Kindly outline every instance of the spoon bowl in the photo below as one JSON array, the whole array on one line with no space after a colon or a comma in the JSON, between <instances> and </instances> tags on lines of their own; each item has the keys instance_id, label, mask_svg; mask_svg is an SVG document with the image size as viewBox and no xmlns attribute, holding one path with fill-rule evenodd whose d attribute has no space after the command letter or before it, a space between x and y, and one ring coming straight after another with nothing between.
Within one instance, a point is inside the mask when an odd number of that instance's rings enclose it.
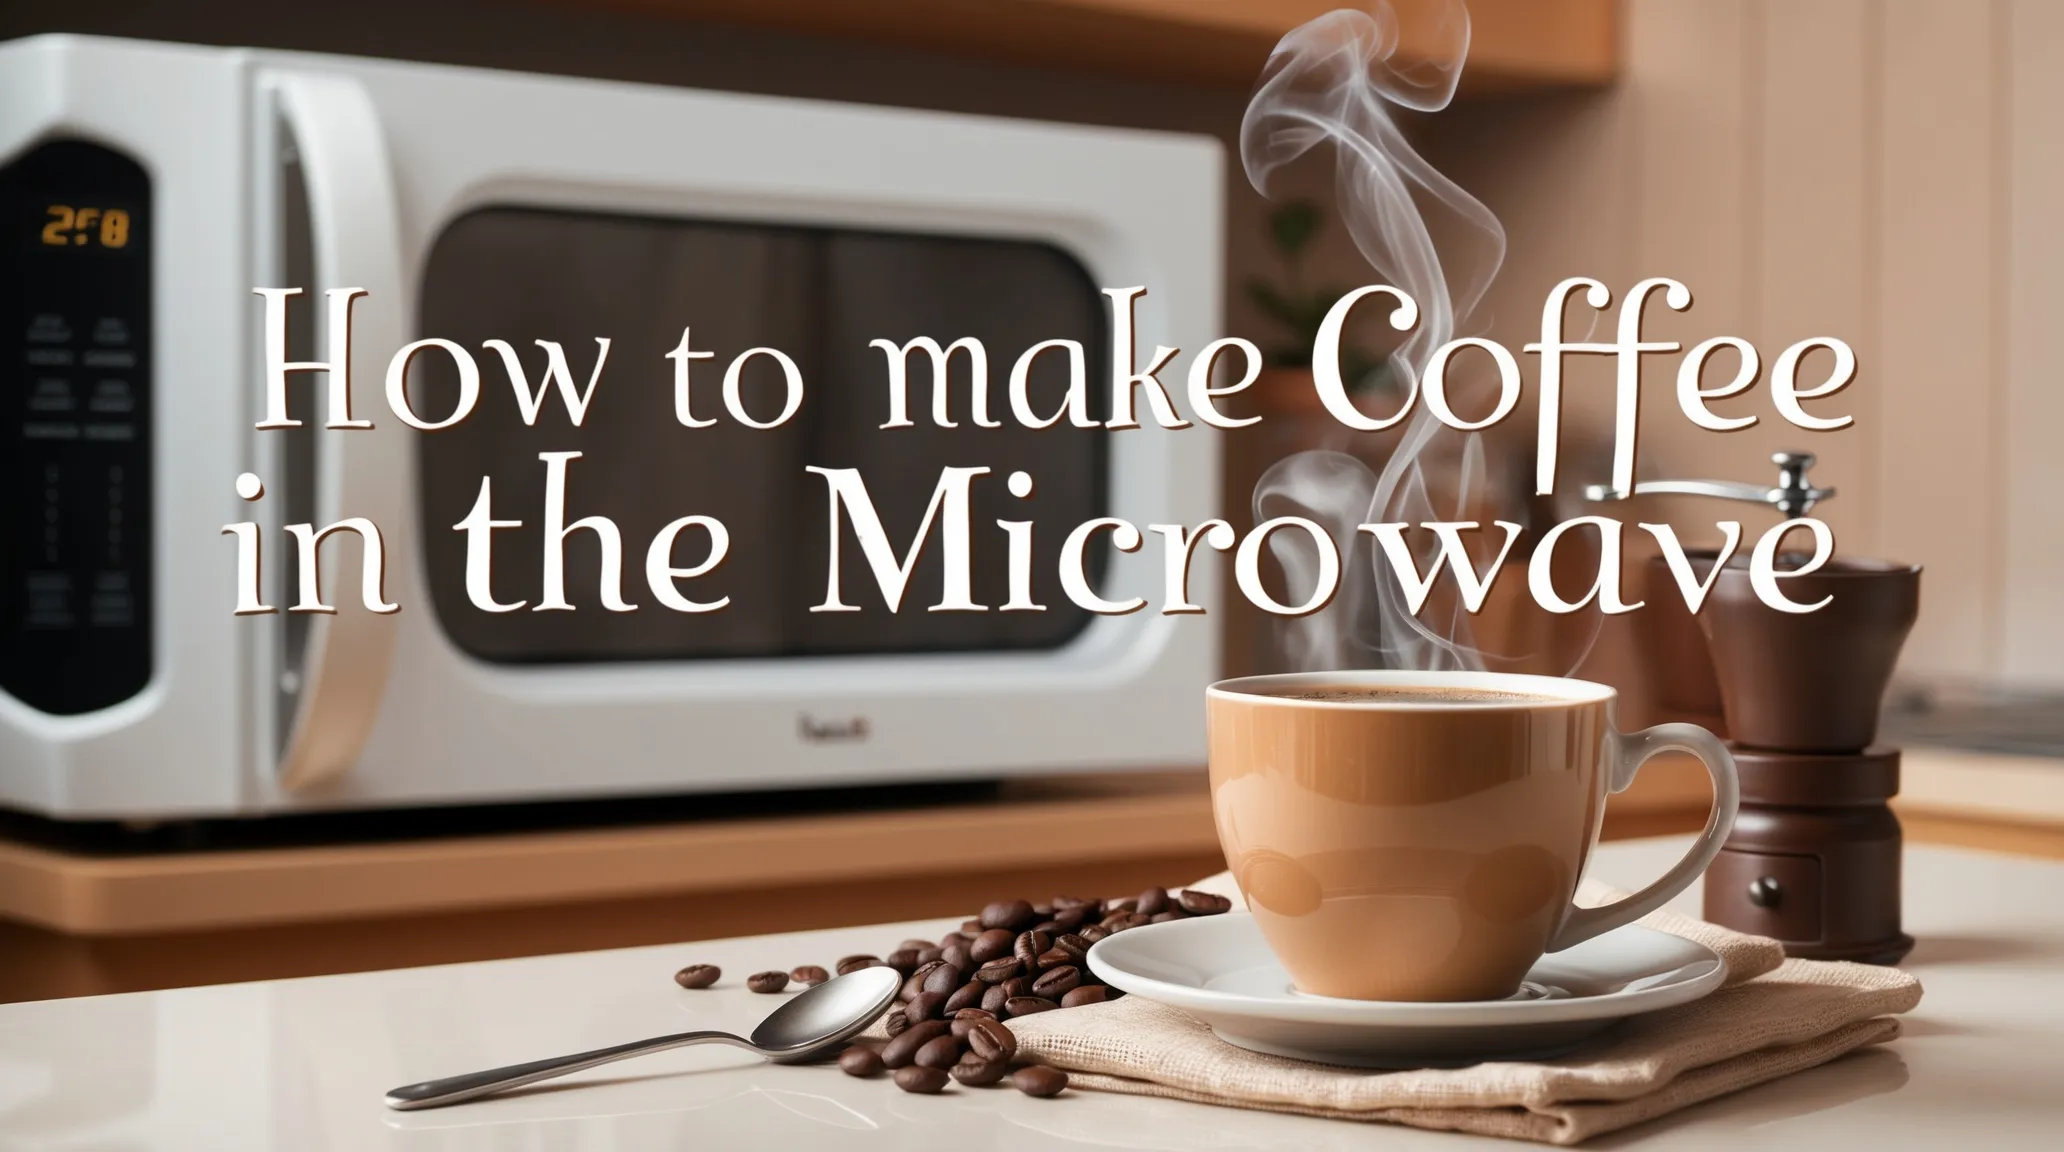
<instances>
[{"instance_id":1,"label":"spoon bowl","mask_svg":"<svg viewBox=\"0 0 2064 1152\"><path fill-rule=\"evenodd\" d=\"M796 994L767 1016L747 1038L716 1030L679 1033L616 1046L402 1086L387 1093L385 1103L391 1109L406 1111L451 1105L623 1059L703 1043L722 1043L749 1049L776 1063L799 1063L834 1049L867 1028L893 1004L904 977L892 967L871 967L846 974Z\"/></svg>"},{"instance_id":2,"label":"spoon bowl","mask_svg":"<svg viewBox=\"0 0 2064 1152\"><path fill-rule=\"evenodd\" d=\"M804 990L775 1009L750 1034L750 1046L778 1064L804 1061L861 1033L892 1005L902 982L902 975L890 967L864 968Z\"/></svg>"}]
</instances>

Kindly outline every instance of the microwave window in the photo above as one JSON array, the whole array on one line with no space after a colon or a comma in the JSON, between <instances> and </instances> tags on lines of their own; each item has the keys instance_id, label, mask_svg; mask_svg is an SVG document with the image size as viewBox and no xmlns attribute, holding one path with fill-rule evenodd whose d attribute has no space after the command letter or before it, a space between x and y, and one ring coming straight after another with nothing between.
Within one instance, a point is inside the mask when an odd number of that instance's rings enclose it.
<instances>
[{"instance_id":1,"label":"microwave window","mask_svg":"<svg viewBox=\"0 0 2064 1152\"><path fill-rule=\"evenodd\" d=\"M495 207L458 218L436 239L422 280L420 334L452 340L474 353L482 374L477 408L454 427L418 436L424 555L436 615L451 640L473 657L504 664L1051 649L1065 644L1091 621L1058 585L1058 551L1071 528L1108 510L1108 431L1067 424L1029 431L1012 420L1005 384L1020 353L1047 339L1082 343L1093 386L1108 362L1108 320L1098 287L1080 264L1051 244L981 237L902 234ZM936 523L910 575L899 612L890 613L845 515L841 517L839 596L860 612L810 613L827 595L829 514L826 481L806 468L857 468L898 559L909 549L945 467L990 467L972 483L972 598L989 612L927 612L943 595L943 551ZM991 429L972 422L967 355L950 360L951 429L933 422L931 359L910 356L908 426L891 429L887 358L870 341L978 338L988 354ZM731 600L723 611L683 614L658 603L645 581L646 548L665 525L687 516L712 516L729 529L729 554L713 572L678 584L691 601ZM621 535L623 613L604 608L598 535L577 529L563 539L565 595L575 611L533 611L544 598L546 466L540 453L581 452L565 464L565 522L605 516ZM792 358L806 386L800 410L776 429L747 428L723 408L724 370L742 351L777 348ZM544 378L547 354L534 341L558 342L577 390L586 387L600 336L612 342L581 427L552 389L533 425L526 425L499 355L481 345L499 339L517 350L532 390ZM522 523L493 531L492 595L526 608L496 613L475 606L467 593L465 534L452 530L473 508L487 477L496 520ZM454 411L459 383L451 358L434 351L415 358L408 388L425 417ZM997 612L1009 598L1007 537L998 520L1032 522L1034 612ZM762 354L745 362L739 397L746 414L763 423L780 413L786 393L779 363ZM702 359L692 361L692 415L718 424L690 429L676 419L673 351L687 328ZM1069 380L1065 356L1040 355L1030 378L1033 412L1061 409ZM691 527L676 540L672 567L692 568L708 555L709 535ZM1012 497L1004 480L1019 469L1037 481L1030 498ZM1108 389L1091 386L1094 417L1104 420ZM1093 549L1087 566L1093 584L1109 557Z\"/></svg>"}]
</instances>

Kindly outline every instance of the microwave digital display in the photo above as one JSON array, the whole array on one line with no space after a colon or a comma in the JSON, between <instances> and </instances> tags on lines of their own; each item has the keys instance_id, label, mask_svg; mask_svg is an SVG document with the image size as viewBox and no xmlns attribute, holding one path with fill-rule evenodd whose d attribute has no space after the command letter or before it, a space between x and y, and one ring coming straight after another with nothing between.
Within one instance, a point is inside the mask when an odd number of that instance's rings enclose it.
<instances>
[{"instance_id":1,"label":"microwave digital display","mask_svg":"<svg viewBox=\"0 0 2064 1152\"><path fill-rule=\"evenodd\" d=\"M151 289L149 250L150 179L134 160L101 146L73 139L45 143L0 168L0 211L20 225L15 242L0 246L0 522L0 689L45 713L76 714L111 706L141 691L152 672Z\"/></svg>"},{"instance_id":2,"label":"microwave digital display","mask_svg":"<svg viewBox=\"0 0 2064 1152\"><path fill-rule=\"evenodd\" d=\"M586 381L601 336L613 343L582 427L554 401L528 426L507 387L481 387L478 406L460 425L418 437L420 519L428 580L439 625L464 652L493 662L546 663L1052 649L1066 644L1094 619L1059 588L1058 555L1069 530L1108 511L1110 432L1100 427L976 427L969 417L969 358L954 355L948 373L957 428L932 423L932 367L921 354L910 362L910 427L881 429L889 418L887 358L870 341L980 339L990 364L990 412L1006 411L1004 379L1021 353L1046 339L1078 340L1090 366L1109 363L1108 306L1088 271L1055 245L1023 240L491 207L458 218L434 241L421 284L419 331L475 348L494 338L519 349L532 382L545 370L538 339L560 342L577 381ZM606 515L637 548L677 516L712 515L730 528L731 550L719 569L694 581L696 599L733 598L724 611L685 615L652 603L627 563L622 591L638 612L599 611L600 552L593 532L575 531L565 539L566 595L580 612L482 611L467 597L464 535L454 531L491 477L495 517L524 523L494 533L493 595L505 602L541 600L545 471L540 452L583 452L567 465L566 520ZM829 522L827 491L811 466L859 469L894 549L909 549L944 467L989 466L971 500L973 598L990 612L925 612L942 593L942 550L935 539L918 556L899 612L888 612L847 522L839 555L841 597L861 612L809 613L826 595ZM807 387L800 412L778 428L686 427L675 420L671 351L686 326L706 360L698 390L711 404L730 359L755 346L780 348L795 360ZM993 610L1008 600L1007 539L997 520L1032 521L1035 612ZM459 385L450 357L422 357L412 371L410 390L424 412L451 411ZM740 389L747 409L777 411L781 371L761 356L748 364ZM1029 386L1036 411L1057 409L1069 381L1063 357L1037 359ZM1021 468L1037 481L1029 499L1012 497L1003 479ZM1110 557L1093 548L1086 565L1093 583ZM1109 388L1091 387L1100 421Z\"/></svg>"},{"instance_id":3,"label":"microwave digital display","mask_svg":"<svg viewBox=\"0 0 2064 1152\"><path fill-rule=\"evenodd\" d=\"M120 207L51 203L43 206L36 233L39 244L47 248L122 251L128 249L132 230L132 211L126 207Z\"/></svg>"}]
</instances>

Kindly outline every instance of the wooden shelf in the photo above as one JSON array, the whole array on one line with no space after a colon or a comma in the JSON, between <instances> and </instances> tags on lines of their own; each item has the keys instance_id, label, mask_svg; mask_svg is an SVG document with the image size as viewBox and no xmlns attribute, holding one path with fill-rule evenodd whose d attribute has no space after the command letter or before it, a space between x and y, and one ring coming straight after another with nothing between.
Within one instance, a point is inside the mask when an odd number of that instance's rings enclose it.
<instances>
[{"instance_id":1,"label":"wooden shelf","mask_svg":"<svg viewBox=\"0 0 2064 1152\"><path fill-rule=\"evenodd\" d=\"M1056 862L1120 861L1217 854L1203 772L1187 772L1017 783L996 802L846 814L785 816L396 842L124 856L90 856L0 841L0 915L64 933L88 936L231 928L274 923L639 898L667 894L778 888L827 880L858 881L918 877L949 862L977 863L985 869L1035 868Z\"/></svg>"},{"instance_id":2,"label":"wooden shelf","mask_svg":"<svg viewBox=\"0 0 2064 1152\"><path fill-rule=\"evenodd\" d=\"M0 1002L420 965L963 914L1002 894L1111 893L1185 882L1223 869L1202 771L1028 781L1009 785L995 801L904 810L789 816L399 842L98 857L0 840ZM1703 772L1656 764L1608 811L1607 836L1645 835L1696 828L1705 816Z\"/></svg>"},{"instance_id":3,"label":"wooden shelf","mask_svg":"<svg viewBox=\"0 0 2064 1152\"><path fill-rule=\"evenodd\" d=\"M552 0L565 6L599 8L953 53L1018 64L1169 81L1240 87L1250 86L1283 33L1342 4L1329 0ZM1616 77L1616 0L1471 0L1471 49L1462 89L1474 94L1541 88L1603 86ZM1442 49L1435 39L1441 0L1391 0L1399 15L1404 59L1420 59Z\"/></svg>"}]
</instances>

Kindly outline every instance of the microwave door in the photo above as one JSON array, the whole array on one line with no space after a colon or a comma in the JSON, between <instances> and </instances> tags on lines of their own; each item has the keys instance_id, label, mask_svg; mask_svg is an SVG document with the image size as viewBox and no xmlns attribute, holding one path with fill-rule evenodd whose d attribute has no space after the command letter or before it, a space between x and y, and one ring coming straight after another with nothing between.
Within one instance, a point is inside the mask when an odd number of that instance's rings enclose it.
<instances>
[{"instance_id":1,"label":"microwave door","mask_svg":"<svg viewBox=\"0 0 2064 1152\"><path fill-rule=\"evenodd\" d=\"M841 598L860 612L808 615L801 624L815 651L1030 651L1059 648L1093 619L1060 588L1058 561L1063 540L1075 525L1106 514L1108 431L1060 421L1050 428L1027 428L1012 413L1006 385L1019 356L1040 342L1067 339L1082 345L1086 365L1101 366L1108 356L1099 290L1078 262L1054 246L982 239L847 232L828 236L823 272L825 371L817 465L858 469L899 561L912 546L945 468L989 467L970 482L970 599L985 611L930 612L943 596L945 551L934 523L905 586L900 610L892 614L848 523L843 523L837 572ZM986 427L977 424L973 398L974 369L967 350L950 353L944 382L922 349L907 355L906 427L889 428L888 354L875 340L900 345L927 336L944 348L965 337L980 341L986 359ZM797 567L816 575L828 571L828 501L820 484L798 514ZM1048 351L1034 359L1028 395L1032 412L1042 418L1065 409L1070 372L1065 351ZM1010 600L1008 540L1002 521L1031 525L1031 601L1041 608L1002 610ZM1027 497L1012 496L1007 482L1018 470L1037 480ZM1109 391L1091 388L1090 419L1104 420ZM935 389L946 390L948 427L937 420ZM1088 565L1093 586L1098 576L1094 549Z\"/></svg>"},{"instance_id":2,"label":"microwave door","mask_svg":"<svg viewBox=\"0 0 2064 1152\"><path fill-rule=\"evenodd\" d=\"M497 355L483 357L480 397L467 420L417 441L426 573L440 630L467 656L496 665L591 665L809 656L875 656L1060 649L1091 622L1059 589L1057 556L1070 527L1108 512L1105 429L1021 427L1011 416L1004 384L1019 354L1043 340L1074 339L1096 365L1107 356L1102 301L1090 276L1058 248L1016 241L494 205L458 217L433 242L422 283L422 327L469 349L504 340L518 356L528 391L545 377L545 340L559 345L577 391L598 380L577 427L553 388L530 423L522 416ZM855 611L812 611L830 598L830 501L826 480L809 468L857 469L899 563L910 552L944 467L990 467L973 482L969 535L976 612L929 612L943 592L944 551L935 522L893 613L856 539L851 509L840 511L837 598ZM909 377L911 427L888 428L885 358L873 339L980 339L988 350L991 429L972 421L967 354L955 354L951 428L934 423L929 358L917 352ZM680 517L705 516L728 526L727 553L714 572L679 583L680 595L723 610L689 611L658 603L645 573L648 543ZM484 490L502 527L493 536L492 604L476 604L467 585L467 539L442 529L465 519ZM1008 611L1007 537L998 520L1033 524L1032 596L1044 611ZM781 361L764 351L743 362L734 416L722 396L727 364L755 349L783 351L805 384L799 410L777 427L748 427L737 416L772 425L788 397ZM425 357L413 378L427 410L448 411L457 400L457 370L446 357ZM1058 353L1038 360L1031 392L1040 413L1063 407L1069 362ZM545 502L549 457L563 457L564 537L549 541L538 511ZM694 351L687 416L699 426L683 426L669 358L685 325ZM710 555L710 534L698 526L675 537L668 567L690 569ZM566 610L546 610L541 555L560 554ZM606 573L599 532L572 524L589 517L607 518L617 560ZM1006 478L1019 469L1039 478L1029 499L1009 495ZM609 340L603 371L594 374L602 334Z\"/></svg>"},{"instance_id":3,"label":"microwave door","mask_svg":"<svg viewBox=\"0 0 2064 1152\"><path fill-rule=\"evenodd\" d=\"M318 309L317 358L333 362L332 310L318 288L345 288L363 292L350 305L348 371L353 428L317 427L312 508L316 526L359 516L379 526L388 577L406 563L413 538L407 495L412 487L408 429L388 413L381 385L388 356L406 342L408 305L394 183L380 121L370 96L356 79L269 69L257 80L296 151L304 178L314 279L288 306ZM298 700L281 747L276 784L286 790L304 789L346 771L357 759L379 711L397 631L393 615L368 609L360 592L358 549L339 539L319 550L318 587L333 611L308 613L299 669L282 669L298 679ZM288 373L288 391L343 383L328 374ZM285 360L284 329L260 335L267 363ZM282 612L298 601L298 590L281 588ZM311 420L327 416L327 405L301 405Z\"/></svg>"},{"instance_id":4,"label":"microwave door","mask_svg":"<svg viewBox=\"0 0 2064 1152\"><path fill-rule=\"evenodd\" d=\"M764 546L765 526L783 524L805 495L809 424L800 418L771 429L750 429L725 416L720 396L725 364L750 348L781 348L812 373L814 247L800 234L613 214L489 206L448 224L433 243L421 286L422 329L474 350L495 339L512 347L530 390L546 377L545 340L559 345L577 392L597 380L577 427L556 389L547 388L534 424L524 421L499 355L483 353L481 395L466 421L418 440L419 500L432 609L445 636L473 659L505 665L587 664L782 654L795 645L781 607L807 594L777 549ZM725 526L727 551L713 572L675 585L683 599L721 609L685 611L656 602L646 571L651 542L677 520L705 516ZM595 528L571 528L559 542L566 610L543 610L547 457L570 454L563 461L565 524L602 516L612 525L618 558L609 591L631 610L611 610L602 593L602 542ZM497 519L521 523L494 532L490 607L473 603L466 584L466 538L445 529L465 518L485 489ZM777 365L757 356L740 382L741 405L763 423L779 415L785 391ZM459 385L450 359L425 357L414 385L428 411L450 411ZM676 533L663 562L671 569L695 569L711 555L713 533L699 522ZM672 360L686 324L692 349L714 356L690 362L689 416L713 425L690 429L679 422Z\"/></svg>"}]
</instances>

